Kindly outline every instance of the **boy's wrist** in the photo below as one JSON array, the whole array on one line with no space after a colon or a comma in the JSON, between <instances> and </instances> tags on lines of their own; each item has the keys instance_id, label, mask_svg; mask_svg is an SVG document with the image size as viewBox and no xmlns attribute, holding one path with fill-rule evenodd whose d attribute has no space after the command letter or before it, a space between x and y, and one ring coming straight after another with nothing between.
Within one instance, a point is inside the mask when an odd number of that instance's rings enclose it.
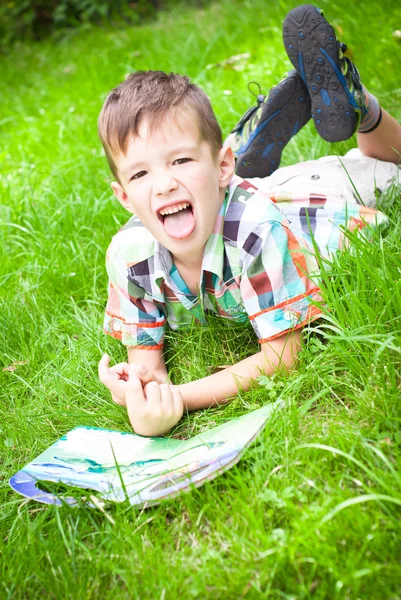
<instances>
[{"instance_id":1,"label":"boy's wrist","mask_svg":"<svg viewBox=\"0 0 401 600\"><path fill-rule=\"evenodd\" d=\"M207 408L218 405L227 401L227 399L224 394L218 394L218 387L215 386L211 387L209 377L174 386L177 389L181 396L184 408L190 411ZM214 394L211 393L210 389L214 389ZM233 393L229 395L232 397Z\"/></svg>"}]
</instances>

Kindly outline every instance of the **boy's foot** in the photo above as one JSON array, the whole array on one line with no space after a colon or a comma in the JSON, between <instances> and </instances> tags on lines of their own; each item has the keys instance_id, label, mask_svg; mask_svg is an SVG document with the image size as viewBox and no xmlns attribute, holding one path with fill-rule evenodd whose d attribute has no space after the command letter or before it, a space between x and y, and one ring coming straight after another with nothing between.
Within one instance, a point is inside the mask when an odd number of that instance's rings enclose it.
<instances>
[{"instance_id":1,"label":"boy's foot","mask_svg":"<svg viewBox=\"0 0 401 600\"><path fill-rule=\"evenodd\" d=\"M291 72L279 84L270 91L268 98L261 94L257 95L258 105L249 109L243 116L233 130L229 140L236 158L236 173L242 177L267 177L279 167L282 151L288 142L309 120L311 116L311 104L306 86L295 70Z\"/></svg>"},{"instance_id":2,"label":"boy's foot","mask_svg":"<svg viewBox=\"0 0 401 600\"><path fill-rule=\"evenodd\" d=\"M350 138L356 130L364 113L364 108L362 86L357 68L343 53L346 49L345 44L341 44L337 39L333 28L323 16L323 11L311 5L302 5L289 12L283 23L283 38L286 51L292 63L306 84L312 103L312 116L316 129L321 137L330 142L334 142Z\"/></svg>"}]
</instances>

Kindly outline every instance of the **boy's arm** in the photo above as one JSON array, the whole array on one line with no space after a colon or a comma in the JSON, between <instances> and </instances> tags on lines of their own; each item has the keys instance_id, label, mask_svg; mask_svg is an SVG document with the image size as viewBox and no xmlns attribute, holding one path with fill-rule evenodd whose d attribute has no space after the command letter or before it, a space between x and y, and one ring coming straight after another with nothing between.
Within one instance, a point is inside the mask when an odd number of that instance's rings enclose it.
<instances>
[{"instance_id":1,"label":"boy's arm","mask_svg":"<svg viewBox=\"0 0 401 600\"><path fill-rule=\"evenodd\" d=\"M164 361L161 349L149 350L145 350L133 348L128 348L128 359L129 363L123 362L110 367L110 357L106 353L101 359L98 366L98 372L100 381L108 388L112 396L113 401L122 406L126 406L126 384L129 380L130 364L131 370L142 382L143 386L151 382L156 382L161 385L167 381L167 370Z\"/></svg>"},{"instance_id":2,"label":"boy's arm","mask_svg":"<svg viewBox=\"0 0 401 600\"><path fill-rule=\"evenodd\" d=\"M302 328L282 335L268 343L261 344L261 351L213 375L188 383L175 386L180 392L184 405L190 411L224 403L237 394L239 388L245 391L249 388L253 381L262 374L271 375L280 367L290 368L295 364L302 342ZM152 380L162 383L167 381L167 371L163 357L162 350L144 350L132 348L128 350L128 364L144 365L148 371L137 371L137 375L145 384Z\"/></svg>"},{"instance_id":3,"label":"boy's arm","mask_svg":"<svg viewBox=\"0 0 401 600\"><path fill-rule=\"evenodd\" d=\"M204 408L225 402L237 394L239 388L247 390L252 382L262 373L270 375L282 365L289 369L294 365L302 340L300 328L261 346L261 351L214 375L182 385L170 385L166 383L167 373L161 350L129 350L129 359L133 363L122 363L109 368L109 355L104 355L99 364L99 377L103 384L110 389L114 401L127 407L130 420L134 431L142 435L162 435L168 432L172 426L180 420L185 405L188 410ZM138 371L142 366L146 366L146 371Z\"/></svg>"},{"instance_id":4,"label":"boy's arm","mask_svg":"<svg viewBox=\"0 0 401 600\"><path fill-rule=\"evenodd\" d=\"M216 374L188 383L176 386L179 390L184 404L188 410L194 410L220 404L225 402L237 394L239 388L246 391L254 380L262 374L271 375L276 371L278 367L283 366L289 369L296 363L298 353L302 344L302 330L298 329L283 335L268 343L261 344L261 351Z\"/></svg>"},{"instance_id":5,"label":"boy's arm","mask_svg":"<svg viewBox=\"0 0 401 600\"><path fill-rule=\"evenodd\" d=\"M138 375L146 384L148 381L155 380L159 383L163 383L167 381L168 375L163 355L163 350L161 349L147 350L128 347L128 363L138 365L140 369ZM143 366L148 370L145 373L141 367Z\"/></svg>"}]
</instances>

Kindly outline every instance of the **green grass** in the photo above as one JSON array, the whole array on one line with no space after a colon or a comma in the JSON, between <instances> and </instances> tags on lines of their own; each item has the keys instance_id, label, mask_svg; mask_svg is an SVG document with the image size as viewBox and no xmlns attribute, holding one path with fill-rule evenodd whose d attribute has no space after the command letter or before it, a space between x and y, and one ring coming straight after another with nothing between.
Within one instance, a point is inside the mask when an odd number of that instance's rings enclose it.
<instances>
[{"instance_id":1,"label":"green grass","mask_svg":"<svg viewBox=\"0 0 401 600\"><path fill-rule=\"evenodd\" d=\"M110 194L110 177L96 135L96 119L106 92L136 68L159 68L187 73L208 92L226 134L250 102L246 82L256 79L268 89L289 69L280 38L281 20L294 3L225 0L198 10L180 7L141 28L96 29L70 34L58 43L22 44L0 59L1 92L0 277L1 402L0 407L0 598L136 599L215 598L351 599L397 599L401 597L400 534L401 474L400 392L401 384L401 252L400 197L395 190L388 230L369 245L357 240L354 254L344 253L323 279L323 291L330 309L326 319L310 329L297 372L277 375L222 408L195 413L184 418L173 434L184 437L281 397L287 407L272 420L238 465L219 478L182 497L141 512L126 505L108 505L106 514L87 507L58 509L24 501L9 489L8 478L68 430L80 424L130 430L125 411L112 403L96 376L97 361L106 350L116 362L124 358L123 346L100 333L106 297L105 249L126 216ZM401 6L390 0L368 2L349 11L349 2L320 3L352 50L365 84L400 121L401 117L400 49L391 33L401 27ZM167 358L175 381L187 381L211 372L214 367L236 361L258 348L249 329L211 321L209 328L168 335ZM331 146L319 139L310 124L287 146L283 164L349 150L354 141ZM246 51L250 56L241 72L215 65L229 57ZM13 371L2 370L18 361Z\"/></svg>"}]
</instances>

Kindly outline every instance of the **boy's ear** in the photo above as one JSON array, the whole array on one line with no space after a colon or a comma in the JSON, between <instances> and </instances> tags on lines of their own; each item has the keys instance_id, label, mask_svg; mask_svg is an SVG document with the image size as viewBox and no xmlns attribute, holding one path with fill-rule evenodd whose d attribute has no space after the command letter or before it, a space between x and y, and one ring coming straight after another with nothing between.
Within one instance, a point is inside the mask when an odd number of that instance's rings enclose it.
<instances>
[{"instance_id":1,"label":"boy's ear","mask_svg":"<svg viewBox=\"0 0 401 600\"><path fill-rule=\"evenodd\" d=\"M220 187L226 187L229 183L234 173L235 169L235 160L233 152L231 147L226 145L227 146L223 146L219 153L219 157L220 171L219 181Z\"/></svg>"},{"instance_id":2,"label":"boy's ear","mask_svg":"<svg viewBox=\"0 0 401 600\"><path fill-rule=\"evenodd\" d=\"M127 210L131 212L128 201L128 197L126 193L120 183L116 182L112 182L111 187L115 195L123 207Z\"/></svg>"}]
</instances>

